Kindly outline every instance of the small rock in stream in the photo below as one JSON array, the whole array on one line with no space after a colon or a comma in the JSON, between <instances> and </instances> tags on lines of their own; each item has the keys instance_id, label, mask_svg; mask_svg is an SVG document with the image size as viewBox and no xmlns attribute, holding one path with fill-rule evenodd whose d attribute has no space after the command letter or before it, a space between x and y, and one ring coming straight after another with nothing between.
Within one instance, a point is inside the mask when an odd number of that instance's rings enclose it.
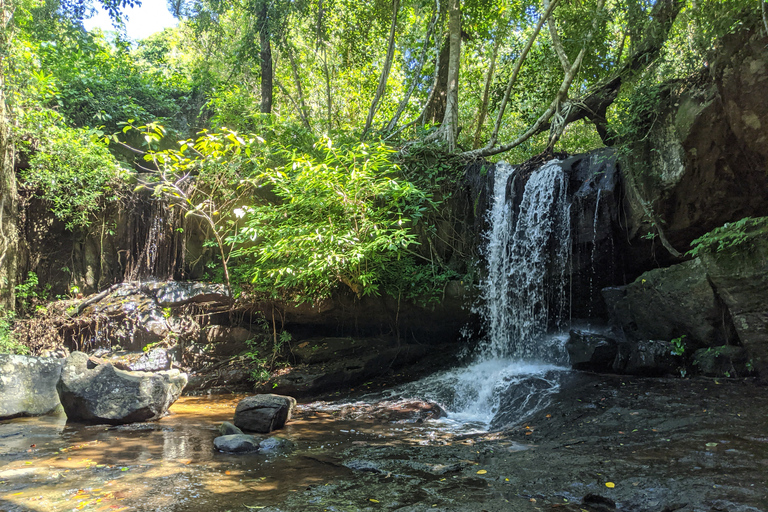
<instances>
[{"instance_id":1,"label":"small rock in stream","mask_svg":"<svg viewBox=\"0 0 768 512\"><path fill-rule=\"evenodd\" d=\"M214 439L214 447L219 451L231 453L241 453L254 452L259 450L259 444L257 439L253 436L242 434L235 434L229 435L220 436Z\"/></svg>"},{"instance_id":2,"label":"small rock in stream","mask_svg":"<svg viewBox=\"0 0 768 512\"><path fill-rule=\"evenodd\" d=\"M237 405L233 421L236 426L246 431L251 431L261 433L267 433L283 427L291 417L291 413L296 404L296 400L291 397L272 394L264 394L244 398Z\"/></svg>"},{"instance_id":3,"label":"small rock in stream","mask_svg":"<svg viewBox=\"0 0 768 512\"><path fill-rule=\"evenodd\" d=\"M219 427L219 431L222 436L235 435L244 435L243 431L231 423L224 421Z\"/></svg>"},{"instance_id":4,"label":"small rock in stream","mask_svg":"<svg viewBox=\"0 0 768 512\"><path fill-rule=\"evenodd\" d=\"M287 439L277 436L273 436L262 440L259 444L259 449L260 453L284 453L292 450L295 446L293 442Z\"/></svg>"}]
</instances>

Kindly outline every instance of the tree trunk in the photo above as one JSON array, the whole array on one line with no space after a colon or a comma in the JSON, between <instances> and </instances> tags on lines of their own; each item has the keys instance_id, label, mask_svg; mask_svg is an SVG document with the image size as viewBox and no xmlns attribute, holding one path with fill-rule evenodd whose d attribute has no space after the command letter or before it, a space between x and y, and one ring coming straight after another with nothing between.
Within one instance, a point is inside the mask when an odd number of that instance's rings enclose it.
<instances>
[{"instance_id":1,"label":"tree trunk","mask_svg":"<svg viewBox=\"0 0 768 512\"><path fill-rule=\"evenodd\" d=\"M426 60L427 50L435 27L440 16L440 5L438 0L436 11L430 21L427 31L425 40L419 60L416 69L413 74L414 77L405 96L399 105L395 114L386 126L385 131L392 131L398 124L400 117L407 106L414 91L418 83Z\"/></svg>"},{"instance_id":2,"label":"tree trunk","mask_svg":"<svg viewBox=\"0 0 768 512\"><path fill-rule=\"evenodd\" d=\"M495 71L496 62L501 42L504 37L498 36L494 44L491 57L490 65L487 72L481 103L478 108L477 121L473 144L473 148L479 148L481 144L482 129L487 115L489 101L490 91Z\"/></svg>"},{"instance_id":3,"label":"tree trunk","mask_svg":"<svg viewBox=\"0 0 768 512\"><path fill-rule=\"evenodd\" d=\"M14 165L15 155L14 146L11 136L9 114L6 108L4 93L5 89L4 74L7 65L6 58L10 44L10 32L9 27L11 12L7 0L0 0L0 308L12 312L15 302L15 289L17 269L18 234L17 219L18 211L16 182Z\"/></svg>"},{"instance_id":4,"label":"tree trunk","mask_svg":"<svg viewBox=\"0 0 768 512\"><path fill-rule=\"evenodd\" d=\"M444 118L446 105L446 95L448 80L448 72L450 52L450 38L446 37L441 48L439 55L436 61L436 71L432 89L428 100L420 117L417 121L421 124L434 124L439 122Z\"/></svg>"},{"instance_id":5,"label":"tree trunk","mask_svg":"<svg viewBox=\"0 0 768 512\"><path fill-rule=\"evenodd\" d=\"M553 0L547 7L545 11L540 18L538 23L533 33L529 38L524 49L515 64L503 98L501 103L490 139L485 149L491 149L496 145L498 138L498 134L508 101L513 87L523 63L527 56L544 23L557 5L559 0Z\"/></svg>"},{"instance_id":6,"label":"tree trunk","mask_svg":"<svg viewBox=\"0 0 768 512\"><path fill-rule=\"evenodd\" d=\"M261 97L260 112L263 114L271 114L272 110L273 96L273 64L269 20L269 4L263 1L258 17L260 44L261 91Z\"/></svg>"},{"instance_id":7,"label":"tree trunk","mask_svg":"<svg viewBox=\"0 0 768 512\"><path fill-rule=\"evenodd\" d=\"M461 47L461 17L460 0L450 0L448 9L449 13L449 45L450 49L447 76L445 111L441 126L435 134L434 139L443 140L446 144L447 149L450 153L455 150L458 136L458 85Z\"/></svg>"},{"instance_id":8,"label":"tree trunk","mask_svg":"<svg viewBox=\"0 0 768 512\"><path fill-rule=\"evenodd\" d=\"M378 86L369 110L362 136L364 139L370 129L372 123L380 101L386 90L386 86L394 57L396 27L399 8L399 0L393 0L392 5L393 10L391 28L388 43L388 49Z\"/></svg>"},{"instance_id":9,"label":"tree trunk","mask_svg":"<svg viewBox=\"0 0 768 512\"><path fill-rule=\"evenodd\" d=\"M286 52L288 56L291 68L291 71L297 93L297 100L299 108L299 112L302 122L307 130L311 131L311 125L309 121L309 111L306 105L303 92L303 88L300 76L293 53L293 48L286 42L285 46L287 51Z\"/></svg>"}]
</instances>

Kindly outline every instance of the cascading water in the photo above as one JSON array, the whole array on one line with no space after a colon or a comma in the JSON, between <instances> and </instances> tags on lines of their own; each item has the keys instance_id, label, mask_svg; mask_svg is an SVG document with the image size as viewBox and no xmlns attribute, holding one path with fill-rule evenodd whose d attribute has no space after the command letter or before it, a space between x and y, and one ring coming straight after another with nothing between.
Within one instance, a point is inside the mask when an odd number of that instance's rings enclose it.
<instances>
[{"instance_id":1,"label":"cascading water","mask_svg":"<svg viewBox=\"0 0 768 512\"><path fill-rule=\"evenodd\" d=\"M491 357L542 358L548 356L535 341L546 331L550 321L560 326L567 310L566 279L570 250L570 206L566 201L567 181L559 161L553 160L534 172L527 182L516 220L512 212L511 198L506 197L506 183L514 170L506 163L497 164L493 204L489 216L486 253L488 275L482 284L483 313L488 333L482 356Z\"/></svg>"},{"instance_id":2,"label":"cascading water","mask_svg":"<svg viewBox=\"0 0 768 512\"><path fill-rule=\"evenodd\" d=\"M552 160L534 172L528 180L516 215L514 211L515 197L507 197L507 190L515 190L516 170L502 161L496 165L492 200L488 216L485 256L488 265L487 276L481 283L481 312L487 332L473 363L463 368L443 372L393 391L393 395L423 398L439 402L449 413L448 420L466 425L495 429L520 421L549 403L549 398L559 387L560 368L555 365L564 362L564 335L547 335L548 326L561 327L568 315L567 279L571 254L570 209L567 199L567 179L558 160Z\"/></svg>"}]
</instances>

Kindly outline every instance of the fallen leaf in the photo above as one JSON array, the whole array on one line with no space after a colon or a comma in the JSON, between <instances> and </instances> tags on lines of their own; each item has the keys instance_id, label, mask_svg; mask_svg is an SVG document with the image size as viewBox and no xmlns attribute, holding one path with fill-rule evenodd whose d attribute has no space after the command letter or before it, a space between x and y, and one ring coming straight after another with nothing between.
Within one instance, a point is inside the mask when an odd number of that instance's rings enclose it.
<instances>
[{"instance_id":1,"label":"fallen leaf","mask_svg":"<svg viewBox=\"0 0 768 512\"><path fill-rule=\"evenodd\" d=\"M705 446L710 447L714 447L718 446L718 443L713 442L709 442L705 444L707 445Z\"/></svg>"},{"instance_id":2,"label":"fallen leaf","mask_svg":"<svg viewBox=\"0 0 768 512\"><path fill-rule=\"evenodd\" d=\"M375 499L371 498L370 497L369 501L375 503L379 503L379 501Z\"/></svg>"},{"instance_id":3,"label":"fallen leaf","mask_svg":"<svg viewBox=\"0 0 768 512\"><path fill-rule=\"evenodd\" d=\"M611 482L607 482L606 481L605 486L609 488L613 488L615 487L615 483Z\"/></svg>"},{"instance_id":4,"label":"fallen leaf","mask_svg":"<svg viewBox=\"0 0 768 512\"><path fill-rule=\"evenodd\" d=\"M487 473L487 470L481 470L477 471L477 474L482 475Z\"/></svg>"}]
</instances>

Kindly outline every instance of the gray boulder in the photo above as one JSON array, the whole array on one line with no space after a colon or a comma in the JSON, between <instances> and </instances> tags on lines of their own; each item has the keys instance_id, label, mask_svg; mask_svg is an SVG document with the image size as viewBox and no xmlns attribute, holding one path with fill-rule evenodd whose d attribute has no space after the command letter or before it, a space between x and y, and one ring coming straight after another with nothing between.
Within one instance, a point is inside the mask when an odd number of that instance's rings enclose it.
<instances>
[{"instance_id":1,"label":"gray boulder","mask_svg":"<svg viewBox=\"0 0 768 512\"><path fill-rule=\"evenodd\" d=\"M5 354L0 354L0 420L21 416L34 416L47 414L55 411L61 405L56 390L56 385L59 380L64 360L59 358L47 358Z\"/></svg>"},{"instance_id":2,"label":"gray boulder","mask_svg":"<svg viewBox=\"0 0 768 512\"><path fill-rule=\"evenodd\" d=\"M89 358L85 353L74 352L66 359L57 388L61 403L70 420L97 423L121 424L155 420L163 416L180 395L187 381L187 375L174 370L151 373L147 372L135 372L119 370L109 363L102 364Z\"/></svg>"},{"instance_id":3,"label":"gray boulder","mask_svg":"<svg viewBox=\"0 0 768 512\"><path fill-rule=\"evenodd\" d=\"M570 362L573 368L579 370L599 372L607 372L613 369L614 362L618 353L618 345L617 341L604 335L576 330L571 330L569 339L566 345L569 356Z\"/></svg>"},{"instance_id":4,"label":"gray boulder","mask_svg":"<svg viewBox=\"0 0 768 512\"><path fill-rule=\"evenodd\" d=\"M219 427L219 431L222 436L237 435L241 435L244 433L240 429L231 423L224 421Z\"/></svg>"},{"instance_id":5,"label":"gray boulder","mask_svg":"<svg viewBox=\"0 0 768 512\"><path fill-rule=\"evenodd\" d=\"M263 433L267 433L283 427L290 418L292 411L296 404L296 400L292 397L270 394L264 394L245 398L238 403L234 417L234 424L242 430Z\"/></svg>"},{"instance_id":6,"label":"gray boulder","mask_svg":"<svg viewBox=\"0 0 768 512\"><path fill-rule=\"evenodd\" d=\"M176 307L190 303L216 302L221 303L229 303L229 294L226 287L222 284L218 284L195 282L161 281L163 282L147 283L142 284L143 290L154 295L158 303L162 307Z\"/></svg>"},{"instance_id":7,"label":"gray boulder","mask_svg":"<svg viewBox=\"0 0 768 512\"><path fill-rule=\"evenodd\" d=\"M629 285L604 289L603 293L610 315L630 340L670 340L685 334L688 342L700 346L717 346L727 344L731 335L726 313L708 279L706 269L698 259L646 272Z\"/></svg>"},{"instance_id":8,"label":"gray boulder","mask_svg":"<svg viewBox=\"0 0 768 512\"><path fill-rule=\"evenodd\" d=\"M214 447L219 451L231 453L241 453L254 452L259 450L259 444L257 439L253 436L242 434L233 434L220 436L214 439Z\"/></svg>"}]
</instances>

